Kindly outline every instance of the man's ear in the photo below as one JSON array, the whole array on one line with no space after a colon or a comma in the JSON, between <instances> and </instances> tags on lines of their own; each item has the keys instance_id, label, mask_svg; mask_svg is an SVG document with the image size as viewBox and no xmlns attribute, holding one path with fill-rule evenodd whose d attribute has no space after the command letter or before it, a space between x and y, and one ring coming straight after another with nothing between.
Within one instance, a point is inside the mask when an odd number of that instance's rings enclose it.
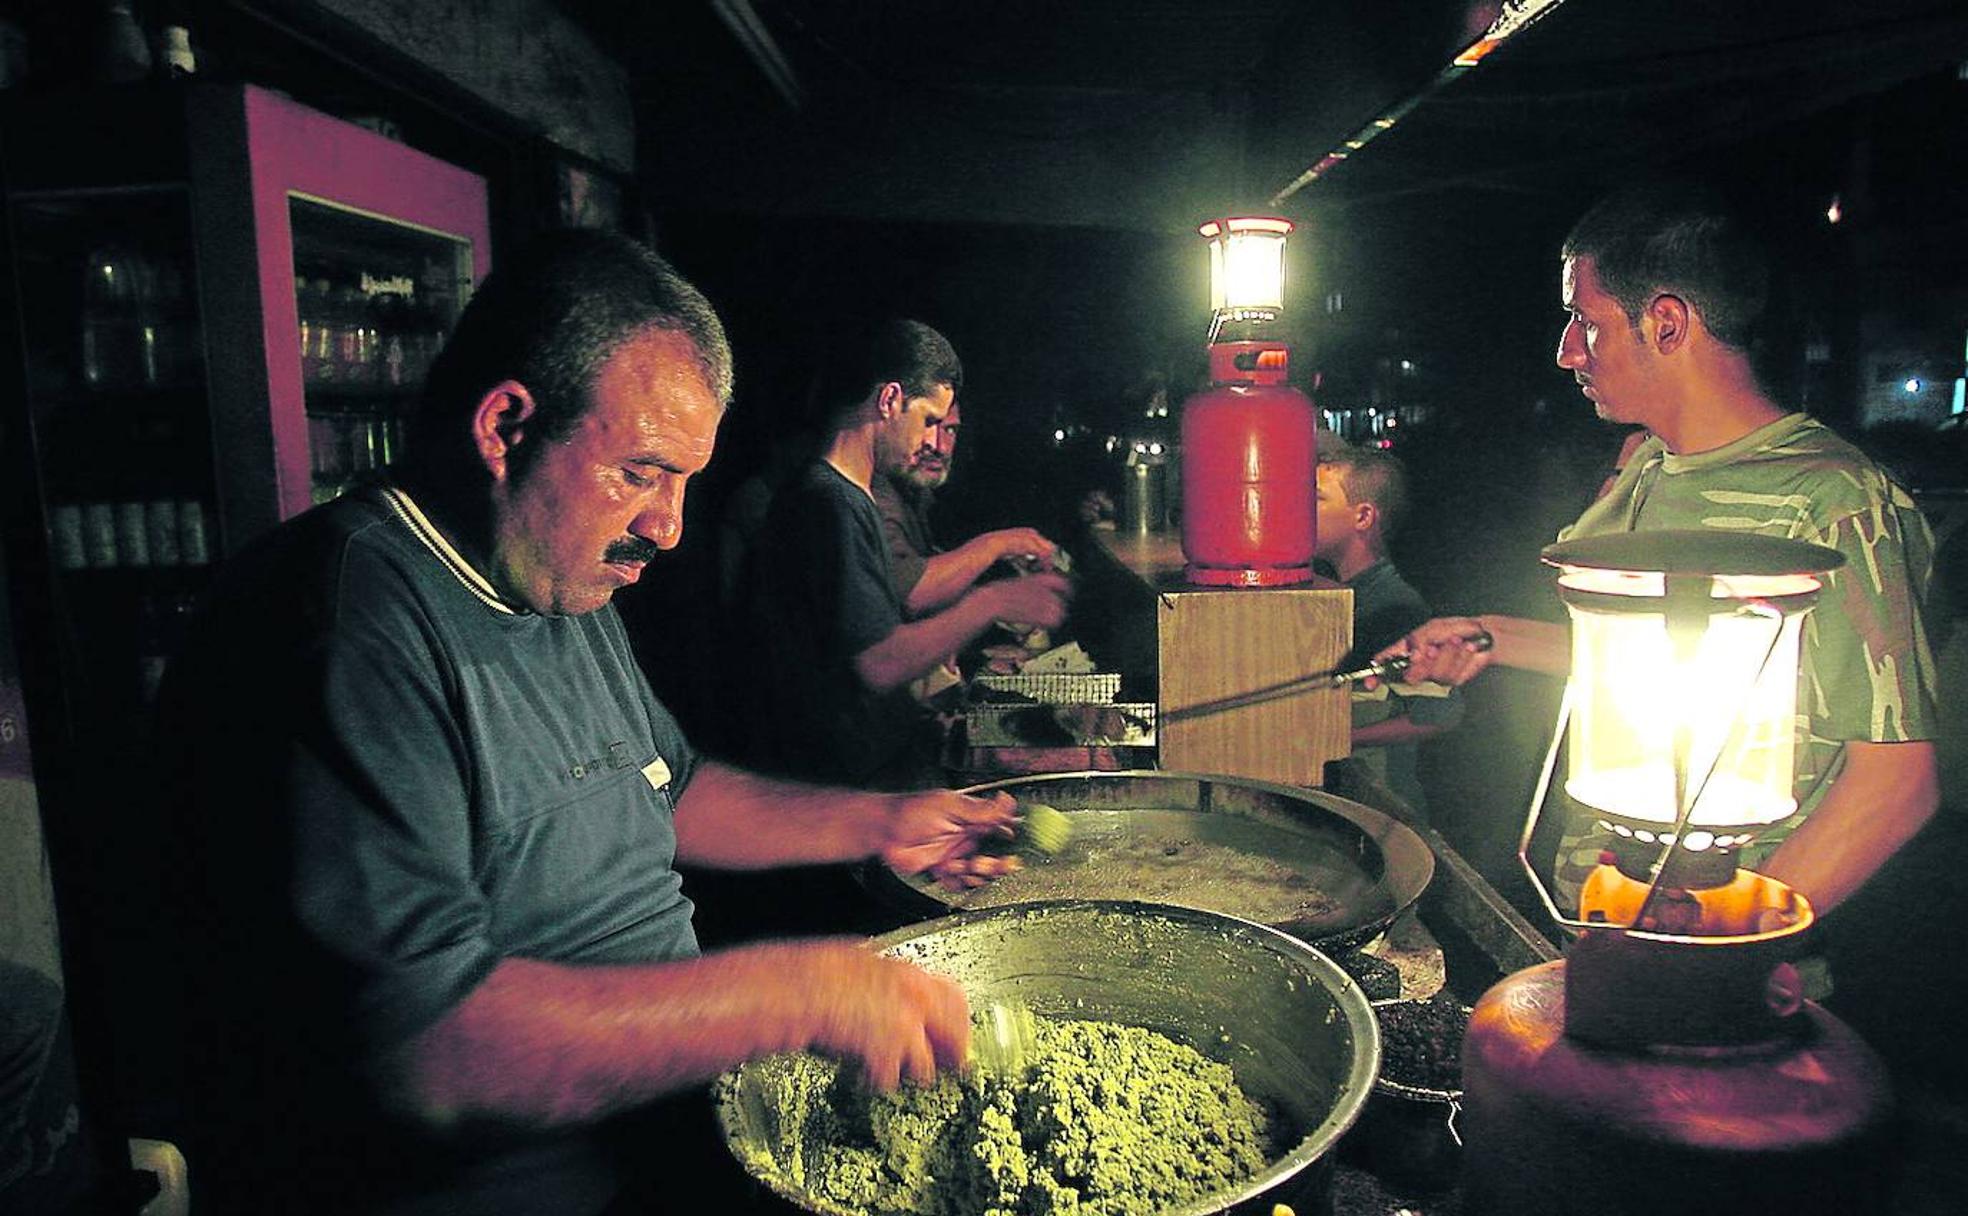
<instances>
[{"instance_id":1,"label":"man's ear","mask_svg":"<svg viewBox=\"0 0 1968 1216\"><path fill-rule=\"evenodd\" d=\"M1361 502L1354 505L1354 514L1353 525L1356 532L1366 533L1378 526L1378 508L1373 502Z\"/></svg>"},{"instance_id":2,"label":"man's ear","mask_svg":"<svg viewBox=\"0 0 1968 1216\"><path fill-rule=\"evenodd\" d=\"M1651 343L1659 354L1671 354L1688 340L1692 314L1687 302L1680 296L1662 292L1654 297L1647 307L1646 315L1652 322Z\"/></svg>"},{"instance_id":3,"label":"man's ear","mask_svg":"<svg viewBox=\"0 0 1968 1216\"><path fill-rule=\"evenodd\" d=\"M891 381L881 384L875 393L878 416L885 421L901 413L906 407L906 393L900 382Z\"/></svg>"},{"instance_id":4,"label":"man's ear","mask_svg":"<svg viewBox=\"0 0 1968 1216\"><path fill-rule=\"evenodd\" d=\"M472 416L471 430L473 442L482 462L497 482L505 481L510 469L510 459L515 449L530 438L528 424L537 407L528 389L517 381L506 380L487 391L478 404Z\"/></svg>"}]
</instances>

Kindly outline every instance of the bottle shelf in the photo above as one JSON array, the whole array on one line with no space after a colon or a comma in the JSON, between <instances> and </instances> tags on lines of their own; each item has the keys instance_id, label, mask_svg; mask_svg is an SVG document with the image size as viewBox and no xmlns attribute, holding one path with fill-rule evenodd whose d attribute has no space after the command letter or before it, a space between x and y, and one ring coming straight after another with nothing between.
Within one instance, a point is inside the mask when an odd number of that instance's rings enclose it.
<instances>
[{"instance_id":1,"label":"bottle shelf","mask_svg":"<svg viewBox=\"0 0 1968 1216\"><path fill-rule=\"evenodd\" d=\"M305 390L306 411L311 415L344 414L397 415L406 414L417 400L418 390L416 386L380 387L317 382L308 384Z\"/></svg>"},{"instance_id":2,"label":"bottle shelf","mask_svg":"<svg viewBox=\"0 0 1968 1216\"><path fill-rule=\"evenodd\" d=\"M207 567L215 552L212 511L197 498L155 498L146 500L63 502L51 506L47 513L51 564L61 575L110 574L169 576L171 572Z\"/></svg>"}]
</instances>

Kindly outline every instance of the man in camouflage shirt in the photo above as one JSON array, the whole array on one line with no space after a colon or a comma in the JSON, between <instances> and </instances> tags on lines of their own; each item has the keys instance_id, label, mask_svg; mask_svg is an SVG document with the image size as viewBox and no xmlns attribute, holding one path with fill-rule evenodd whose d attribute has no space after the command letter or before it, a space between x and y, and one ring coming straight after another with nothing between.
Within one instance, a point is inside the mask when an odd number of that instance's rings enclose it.
<instances>
[{"instance_id":1,"label":"man in camouflage shirt","mask_svg":"<svg viewBox=\"0 0 1968 1216\"><path fill-rule=\"evenodd\" d=\"M1818 422L1773 402L1757 372L1769 348L1773 264L1749 227L1716 196L1692 186L1656 183L1628 188L1603 201L1581 220L1564 246L1562 297L1569 316L1556 354L1604 419L1650 431L1614 484L1560 539L1624 532L1699 528L1760 534L1824 545L1845 555L1804 626L1794 816L1762 834L1744 864L1801 890L1822 913L1849 896L1931 817L1939 802L1933 662L1921 614L1933 556L1933 536L1910 496L1862 453ZM1431 620L1385 651L1412 655L1408 678L1461 684L1492 662L1564 675L1568 667L1567 629L1550 623L1487 616ZM1582 833L1569 833L1560 853L1556 885L1567 899L1597 858L1597 843ZM1494 636L1494 649L1478 654L1465 643L1482 629Z\"/></svg>"}]
</instances>

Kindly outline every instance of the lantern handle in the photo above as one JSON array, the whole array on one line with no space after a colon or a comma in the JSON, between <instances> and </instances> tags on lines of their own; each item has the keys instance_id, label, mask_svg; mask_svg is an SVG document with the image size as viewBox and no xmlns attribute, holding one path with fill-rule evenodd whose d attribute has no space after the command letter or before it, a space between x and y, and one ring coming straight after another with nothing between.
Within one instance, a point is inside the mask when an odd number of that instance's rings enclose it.
<instances>
[{"instance_id":1,"label":"lantern handle","mask_svg":"<svg viewBox=\"0 0 1968 1216\"><path fill-rule=\"evenodd\" d=\"M1529 848L1548 794L1558 752L1568 726L1573 704L1573 686L1569 677L1565 683L1556 725L1542 765L1518 848L1518 858L1541 902L1552 919L1562 926L1581 929L1587 927L1586 923L1567 916L1559 910L1550 892L1529 857Z\"/></svg>"}]
</instances>

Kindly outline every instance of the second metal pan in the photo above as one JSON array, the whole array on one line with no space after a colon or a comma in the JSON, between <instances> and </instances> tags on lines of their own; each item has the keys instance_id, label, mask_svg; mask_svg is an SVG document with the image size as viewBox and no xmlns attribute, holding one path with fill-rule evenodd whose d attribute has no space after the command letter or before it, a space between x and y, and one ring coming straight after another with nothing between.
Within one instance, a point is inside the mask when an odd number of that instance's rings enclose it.
<instances>
[{"instance_id":1,"label":"second metal pan","mask_svg":"<svg viewBox=\"0 0 1968 1216\"><path fill-rule=\"evenodd\" d=\"M1144 771L1071 773L1018 777L971 787L968 792L1008 791L1019 799L1047 803L1069 814L1074 827L1072 841L1057 857L1029 862L1025 870L972 892L949 892L924 879L906 879L883 867L873 867L868 880L877 894L910 914L925 916L1034 900L1067 899L1143 900L1228 914L1265 924L1322 947L1342 949L1367 941L1418 899L1433 875L1433 856L1415 831L1370 807L1315 790L1224 776Z\"/></svg>"}]
</instances>

